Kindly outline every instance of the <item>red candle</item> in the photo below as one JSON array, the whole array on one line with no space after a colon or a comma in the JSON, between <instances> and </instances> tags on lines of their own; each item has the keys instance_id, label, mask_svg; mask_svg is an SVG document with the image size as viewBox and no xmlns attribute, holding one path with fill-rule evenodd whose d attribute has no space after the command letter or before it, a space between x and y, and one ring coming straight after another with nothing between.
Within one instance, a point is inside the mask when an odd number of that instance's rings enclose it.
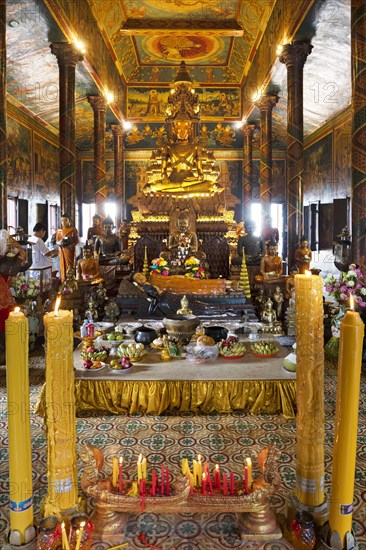
<instances>
[{"instance_id":1,"label":"red candle","mask_svg":"<svg viewBox=\"0 0 366 550\"><path fill-rule=\"evenodd\" d=\"M244 468L244 491L247 495L249 493L249 489L248 476L249 478L248 472L248 468L246 465Z\"/></svg>"},{"instance_id":2,"label":"red candle","mask_svg":"<svg viewBox=\"0 0 366 550\"><path fill-rule=\"evenodd\" d=\"M202 475L202 482L201 491L203 495L206 495L206 474L205 471Z\"/></svg>"},{"instance_id":3,"label":"red candle","mask_svg":"<svg viewBox=\"0 0 366 550\"><path fill-rule=\"evenodd\" d=\"M123 492L123 457L120 457L119 460L119 492Z\"/></svg>"},{"instance_id":4,"label":"red candle","mask_svg":"<svg viewBox=\"0 0 366 550\"><path fill-rule=\"evenodd\" d=\"M226 496L228 492L227 473L223 473L223 494Z\"/></svg>"},{"instance_id":5,"label":"red candle","mask_svg":"<svg viewBox=\"0 0 366 550\"><path fill-rule=\"evenodd\" d=\"M152 473L152 488L151 490L152 496L155 496L156 491L157 479L157 475L155 470L153 468Z\"/></svg>"},{"instance_id":6,"label":"red candle","mask_svg":"<svg viewBox=\"0 0 366 550\"><path fill-rule=\"evenodd\" d=\"M140 496L146 495L145 494L145 480L141 478L139 484L139 492Z\"/></svg>"},{"instance_id":7,"label":"red candle","mask_svg":"<svg viewBox=\"0 0 366 550\"><path fill-rule=\"evenodd\" d=\"M220 471L219 466L217 463L215 466L214 484L214 488L219 489L220 489Z\"/></svg>"},{"instance_id":8,"label":"red candle","mask_svg":"<svg viewBox=\"0 0 366 550\"><path fill-rule=\"evenodd\" d=\"M235 490L234 485L234 476L233 472L230 472L230 494L233 495L234 495Z\"/></svg>"},{"instance_id":9,"label":"red candle","mask_svg":"<svg viewBox=\"0 0 366 550\"><path fill-rule=\"evenodd\" d=\"M169 474L169 470L170 469L166 468L166 494L169 495L170 495L170 485Z\"/></svg>"},{"instance_id":10,"label":"red candle","mask_svg":"<svg viewBox=\"0 0 366 550\"><path fill-rule=\"evenodd\" d=\"M163 496L164 494L164 464L162 464L161 467L161 484L160 491Z\"/></svg>"},{"instance_id":11,"label":"red candle","mask_svg":"<svg viewBox=\"0 0 366 550\"><path fill-rule=\"evenodd\" d=\"M210 474L210 470L207 468L206 474L207 478L207 483L209 491L209 494L213 494L212 483L211 477Z\"/></svg>"}]
</instances>

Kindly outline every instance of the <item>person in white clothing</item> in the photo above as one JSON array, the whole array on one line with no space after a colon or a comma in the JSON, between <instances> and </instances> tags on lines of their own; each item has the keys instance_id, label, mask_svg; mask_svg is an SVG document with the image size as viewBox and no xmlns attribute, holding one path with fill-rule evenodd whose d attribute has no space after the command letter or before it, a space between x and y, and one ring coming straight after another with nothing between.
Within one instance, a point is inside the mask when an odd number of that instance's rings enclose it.
<instances>
[{"instance_id":1,"label":"person in white clothing","mask_svg":"<svg viewBox=\"0 0 366 550\"><path fill-rule=\"evenodd\" d=\"M55 250L50 250L47 248L43 239L46 233L46 227L41 223L36 223L33 229L34 238L29 240L32 242L32 262L31 269L39 269L47 267L52 267L52 257L57 256L59 251Z\"/></svg>"}]
</instances>

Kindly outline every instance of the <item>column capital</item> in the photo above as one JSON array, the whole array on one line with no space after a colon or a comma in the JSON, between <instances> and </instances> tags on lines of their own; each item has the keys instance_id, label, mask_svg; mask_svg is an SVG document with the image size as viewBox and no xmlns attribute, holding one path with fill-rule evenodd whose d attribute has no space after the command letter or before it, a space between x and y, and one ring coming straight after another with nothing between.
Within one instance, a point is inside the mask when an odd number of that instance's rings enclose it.
<instances>
[{"instance_id":1,"label":"column capital","mask_svg":"<svg viewBox=\"0 0 366 550\"><path fill-rule=\"evenodd\" d=\"M279 57L280 62L285 64L287 67L292 66L303 67L309 54L312 52L313 46L309 42L301 41L296 42L284 45L281 53Z\"/></svg>"},{"instance_id":2,"label":"column capital","mask_svg":"<svg viewBox=\"0 0 366 550\"><path fill-rule=\"evenodd\" d=\"M117 136L120 135L124 136L123 135L125 131L124 127L123 127L122 123L116 123L114 124L109 124L114 136L115 135Z\"/></svg>"},{"instance_id":3,"label":"column capital","mask_svg":"<svg viewBox=\"0 0 366 550\"><path fill-rule=\"evenodd\" d=\"M76 67L76 64L84 59L84 57L76 47L75 45L67 42L55 42L50 44L50 47L52 54L56 55L59 66L71 66Z\"/></svg>"},{"instance_id":4,"label":"column capital","mask_svg":"<svg viewBox=\"0 0 366 550\"><path fill-rule=\"evenodd\" d=\"M253 124L244 124L241 128L241 132L246 136L250 136L250 138L253 134L256 126Z\"/></svg>"},{"instance_id":5,"label":"column capital","mask_svg":"<svg viewBox=\"0 0 366 550\"><path fill-rule=\"evenodd\" d=\"M279 96L276 94L266 94L262 96L255 102L255 104L259 109L261 111L266 111L271 112L279 100Z\"/></svg>"},{"instance_id":6,"label":"column capital","mask_svg":"<svg viewBox=\"0 0 366 550\"><path fill-rule=\"evenodd\" d=\"M99 111L106 111L107 107L107 102L105 98L101 95L88 95L87 98L89 103L93 109L94 112Z\"/></svg>"}]
</instances>

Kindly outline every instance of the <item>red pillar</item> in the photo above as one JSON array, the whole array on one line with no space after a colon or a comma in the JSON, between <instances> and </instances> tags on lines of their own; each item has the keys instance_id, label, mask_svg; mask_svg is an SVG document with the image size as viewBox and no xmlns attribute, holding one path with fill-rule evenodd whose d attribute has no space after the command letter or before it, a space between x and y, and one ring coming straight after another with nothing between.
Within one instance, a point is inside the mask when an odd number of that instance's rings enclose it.
<instances>
[{"instance_id":1,"label":"red pillar","mask_svg":"<svg viewBox=\"0 0 366 550\"><path fill-rule=\"evenodd\" d=\"M105 137L106 115L107 103L103 96L99 95L88 95L88 100L94 112L94 175L95 195L96 213L104 217L105 215L105 204L107 192L106 179L106 157L105 153L106 149L105 142Z\"/></svg>"},{"instance_id":2,"label":"red pillar","mask_svg":"<svg viewBox=\"0 0 366 550\"><path fill-rule=\"evenodd\" d=\"M123 164L123 134L124 130L122 124L112 124L111 128L113 132L114 142L114 172L115 194L117 219L116 226L119 227L121 222L125 217L126 202L125 187Z\"/></svg>"}]
</instances>

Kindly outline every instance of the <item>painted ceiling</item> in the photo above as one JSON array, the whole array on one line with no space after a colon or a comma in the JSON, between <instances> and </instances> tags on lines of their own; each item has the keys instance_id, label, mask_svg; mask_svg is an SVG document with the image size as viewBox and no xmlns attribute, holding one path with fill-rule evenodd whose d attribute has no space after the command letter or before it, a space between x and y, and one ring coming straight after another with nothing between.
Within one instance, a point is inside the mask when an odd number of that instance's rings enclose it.
<instances>
[{"instance_id":1,"label":"painted ceiling","mask_svg":"<svg viewBox=\"0 0 366 550\"><path fill-rule=\"evenodd\" d=\"M59 72L57 62L49 47L50 42L83 40L86 50L84 60L76 68L76 98L77 144L80 149L92 150L93 114L86 95L109 91L114 93L114 101L107 111L107 123L123 118L134 122L130 143L145 132L147 124L157 129L164 123L164 111L170 85L182 60L186 62L201 102L202 119L212 136L220 136L216 147L231 146L239 141L230 136L235 131L234 122L247 115L257 123L258 113L251 100L252 93L269 85L276 88L281 98L274 112L274 134L279 146L286 146L286 69L276 61L276 48L279 42L303 35L310 38L314 47L304 70L304 116L306 133L312 132L338 111L346 107L350 100L350 0L299 0L295 3L282 0L85 0L66 2L62 0L7 0L7 80L9 101L38 119L54 133L58 133L58 88ZM156 104L154 109L150 109L152 93Z\"/></svg>"}]
</instances>

